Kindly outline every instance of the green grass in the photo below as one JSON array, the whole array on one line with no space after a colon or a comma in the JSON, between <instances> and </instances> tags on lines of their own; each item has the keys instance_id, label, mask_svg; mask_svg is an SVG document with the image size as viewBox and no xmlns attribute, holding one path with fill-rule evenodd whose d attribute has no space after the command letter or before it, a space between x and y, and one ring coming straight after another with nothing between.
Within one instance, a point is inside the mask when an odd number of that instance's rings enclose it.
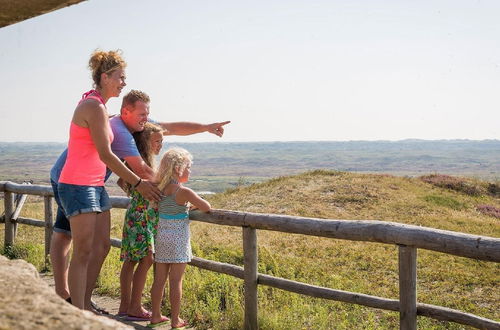
<instances>
[{"instance_id":1,"label":"green grass","mask_svg":"<svg viewBox=\"0 0 500 330\"><path fill-rule=\"evenodd\" d=\"M438 206L447 207L454 210L460 210L465 208L466 206L462 203L451 197L438 195L428 195L423 198L426 202L428 202Z\"/></svg>"},{"instance_id":2,"label":"green grass","mask_svg":"<svg viewBox=\"0 0 500 330\"><path fill-rule=\"evenodd\" d=\"M213 206L218 208L253 212L295 215L328 219L372 219L404 223L473 234L500 237L500 224L497 218L483 214L477 210L477 205L489 205L500 208L500 199L486 192L480 195L469 195L414 178L320 170L287 177L280 177L248 186L238 186L223 193L207 196ZM394 299L398 299L398 251L396 246L373 243L357 242L259 230L258 234L259 272L315 285ZM480 261L418 249L417 288L419 302L449 307L496 320L500 320L500 267L498 263ZM259 325L261 329L391 329L399 327L399 313L308 297L259 285ZM200 329L240 329L243 321L243 280L188 266L185 279L182 315ZM192 222L193 254L203 258L239 265L243 265L242 238L241 228ZM44 268L43 255L43 229L20 225L15 256L26 258L40 269ZM118 249L112 249L101 272L98 292L118 296L119 292L118 276L121 265L118 259ZM418 317L418 329L468 329L465 326ZM124 210L113 210L112 237L120 237ZM28 205L28 217L43 218L43 210L39 201ZM145 302L150 303L150 293L145 291ZM150 274L146 288L150 287L152 279ZM3 243L3 230L0 234Z\"/></svg>"}]
</instances>

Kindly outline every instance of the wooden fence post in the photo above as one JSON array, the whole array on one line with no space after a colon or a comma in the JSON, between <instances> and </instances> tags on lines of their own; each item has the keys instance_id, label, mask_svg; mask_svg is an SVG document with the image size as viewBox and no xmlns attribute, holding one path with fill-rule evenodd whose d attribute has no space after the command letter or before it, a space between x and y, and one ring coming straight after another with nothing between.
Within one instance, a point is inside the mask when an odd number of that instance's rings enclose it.
<instances>
[{"instance_id":1,"label":"wooden fence post","mask_svg":"<svg viewBox=\"0 0 500 330\"><path fill-rule=\"evenodd\" d=\"M45 229L45 263L47 266L48 262L48 256L50 253L50 244L52 235L53 219L53 198L50 196L45 196L44 199L44 207Z\"/></svg>"},{"instance_id":2,"label":"wooden fence post","mask_svg":"<svg viewBox=\"0 0 500 330\"><path fill-rule=\"evenodd\" d=\"M400 307L400 330L416 330L417 326L417 293L416 288L417 274L416 270L417 266L417 249L414 247L399 245L399 285Z\"/></svg>"},{"instance_id":3,"label":"wooden fence post","mask_svg":"<svg viewBox=\"0 0 500 330\"><path fill-rule=\"evenodd\" d=\"M4 191L4 199L5 221L5 228L4 247L4 251L14 244L15 237L15 233L16 229L13 222L11 220L14 210L14 194L8 191Z\"/></svg>"},{"instance_id":4,"label":"wooden fence post","mask_svg":"<svg viewBox=\"0 0 500 330\"><path fill-rule=\"evenodd\" d=\"M245 304L244 325L244 329L249 330L253 330L258 329L258 319L257 315L258 309L257 288L258 268L257 234L255 229L248 227L243 227L243 239L244 261L244 294Z\"/></svg>"},{"instance_id":5,"label":"wooden fence post","mask_svg":"<svg viewBox=\"0 0 500 330\"><path fill-rule=\"evenodd\" d=\"M23 206L26 200L28 195L26 194L14 194L14 199L13 197L14 202L14 206L15 208L13 213L12 214L11 218L13 222L14 232L14 237L18 236L17 235L18 224L17 220L21 212Z\"/></svg>"}]
</instances>

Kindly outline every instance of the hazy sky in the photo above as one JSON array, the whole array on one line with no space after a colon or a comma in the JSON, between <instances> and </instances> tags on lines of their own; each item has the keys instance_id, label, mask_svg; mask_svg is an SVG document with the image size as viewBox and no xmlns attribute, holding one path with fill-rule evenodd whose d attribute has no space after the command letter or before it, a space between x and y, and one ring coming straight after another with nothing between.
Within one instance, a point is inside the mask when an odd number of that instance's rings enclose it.
<instances>
[{"instance_id":1,"label":"hazy sky","mask_svg":"<svg viewBox=\"0 0 500 330\"><path fill-rule=\"evenodd\" d=\"M232 120L222 141L352 140L447 139L500 139L500 1L422 0L355 0L297 1L289 0L241 1L91 0L83 3L0 29L0 141L66 141L73 110L82 93L89 89L92 83L87 65L90 54L95 49L122 49L128 63L126 92L132 88L146 91L152 97L151 116L162 121L193 121L206 122ZM195 136L169 139L175 141L220 141L208 133ZM109 112L118 113L121 97L108 101Z\"/></svg>"}]
</instances>

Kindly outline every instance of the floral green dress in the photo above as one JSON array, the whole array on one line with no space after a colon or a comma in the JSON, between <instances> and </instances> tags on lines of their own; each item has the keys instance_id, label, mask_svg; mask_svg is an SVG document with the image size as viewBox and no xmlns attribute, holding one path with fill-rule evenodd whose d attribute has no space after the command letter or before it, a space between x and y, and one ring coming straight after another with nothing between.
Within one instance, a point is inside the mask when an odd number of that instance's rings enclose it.
<instances>
[{"instance_id":1,"label":"floral green dress","mask_svg":"<svg viewBox=\"0 0 500 330\"><path fill-rule=\"evenodd\" d=\"M122 237L122 243L120 256L120 260L139 261L148 255L149 251L154 252L154 237L156 234L158 226L158 208L149 207L149 201L144 198L141 194L136 191L132 191L131 196L131 203L125 215Z\"/></svg>"}]
</instances>

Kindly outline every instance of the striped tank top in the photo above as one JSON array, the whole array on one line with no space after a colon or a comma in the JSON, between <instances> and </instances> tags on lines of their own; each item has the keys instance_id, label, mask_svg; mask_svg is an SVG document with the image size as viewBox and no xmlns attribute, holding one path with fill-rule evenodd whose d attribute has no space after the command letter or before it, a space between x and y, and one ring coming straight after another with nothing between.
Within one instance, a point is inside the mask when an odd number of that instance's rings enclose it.
<instances>
[{"instance_id":1,"label":"striped tank top","mask_svg":"<svg viewBox=\"0 0 500 330\"><path fill-rule=\"evenodd\" d=\"M175 202L177 192L180 188L180 185L173 194L169 195L163 195L158 205L158 209L159 215L160 220L180 220L189 218L189 205L178 205L176 201Z\"/></svg>"}]
</instances>

